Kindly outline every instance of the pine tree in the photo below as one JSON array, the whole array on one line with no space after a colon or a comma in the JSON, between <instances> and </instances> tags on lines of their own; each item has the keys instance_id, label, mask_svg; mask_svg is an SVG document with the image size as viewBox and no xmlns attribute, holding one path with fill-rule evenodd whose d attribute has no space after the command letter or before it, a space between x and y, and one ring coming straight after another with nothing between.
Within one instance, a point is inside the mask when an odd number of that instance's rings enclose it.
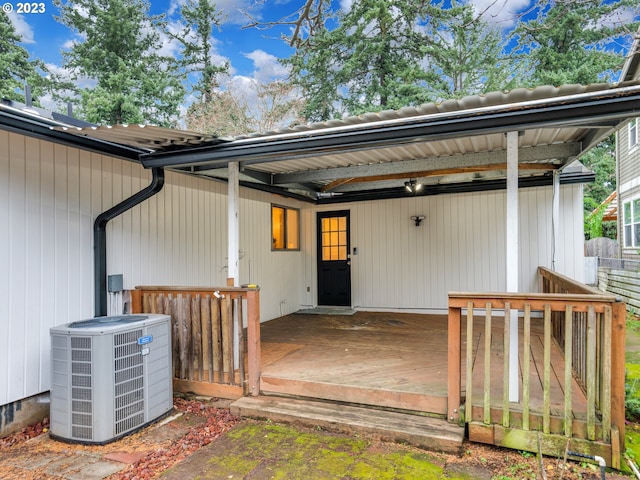
<instances>
[{"instance_id":1,"label":"pine tree","mask_svg":"<svg viewBox=\"0 0 640 480\"><path fill-rule=\"evenodd\" d=\"M519 51L530 74L524 83L530 86L544 85L587 84L603 81L615 81L618 72L624 61L623 53L611 47L621 40L626 41L636 32L640 23L627 20L638 17L640 1L636 0L621 0L606 2L599 0L540 0L537 6L538 14L536 19L521 23L516 30L519 40Z\"/></svg>"},{"instance_id":2,"label":"pine tree","mask_svg":"<svg viewBox=\"0 0 640 480\"><path fill-rule=\"evenodd\" d=\"M16 32L8 16L4 11L0 11L0 98L23 102L25 101L25 84L29 85L35 101L43 93L48 81L43 75L47 72L42 60L31 60L28 51L19 44L21 39Z\"/></svg>"},{"instance_id":3,"label":"pine tree","mask_svg":"<svg viewBox=\"0 0 640 480\"><path fill-rule=\"evenodd\" d=\"M513 84L516 73L509 56L505 52L505 38L500 30L495 26L491 26L483 17L482 13L476 14L471 4L461 4L453 0L447 17L442 18L442 22L431 22L425 25L425 33L423 37L423 50L428 60L429 69L438 73L438 81L427 86L432 92L432 97L439 99L459 98L468 95L474 95L495 91L509 89Z\"/></svg>"},{"instance_id":4,"label":"pine tree","mask_svg":"<svg viewBox=\"0 0 640 480\"><path fill-rule=\"evenodd\" d=\"M63 52L64 66L72 72L73 80L88 79L91 86L77 88L80 97L81 113L85 119L91 122L106 124L135 123L151 123L166 126L172 125L177 119L178 107L184 96L183 77L173 59L161 56L157 52L161 46L158 30L161 26L161 19L149 15L149 5L143 0L76 0L66 3L56 0L61 13L57 20L75 31L81 38L67 51Z\"/></svg>"},{"instance_id":5,"label":"pine tree","mask_svg":"<svg viewBox=\"0 0 640 480\"><path fill-rule=\"evenodd\" d=\"M293 44L297 46L296 54L286 62L292 67L292 79L302 90L307 101L306 116L313 120L325 120L329 118L402 107L505 88L514 73L503 53L503 42L499 31L490 27L480 15L475 15L472 6L453 1L446 8L443 2L419 2L408 0L355 0L349 11L334 13L337 27L329 29L316 20L314 24L314 35L304 39L293 39ZM326 12L326 20L332 19L331 12Z\"/></svg>"},{"instance_id":6,"label":"pine tree","mask_svg":"<svg viewBox=\"0 0 640 480\"><path fill-rule=\"evenodd\" d=\"M192 90L202 95L219 85L218 77L229 72L229 64L214 65L212 61L212 43L211 32L214 27L219 29L223 21L222 11L217 10L216 4L208 0L187 0L180 8L181 23L182 27L178 33L167 30L169 36L179 42L183 48L178 64L189 74L194 74L198 77L193 85Z\"/></svg>"},{"instance_id":7,"label":"pine tree","mask_svg":"<svg viewBox=\"0 0 640 480\"><path fill-rule=\"evenodd\" d=\"M423 68L424 55L421 49L422 37L417 27L428 17L444 15L444 10L426 3L407 0L356 0L348 12L340 12L336 14L337 27L333 29L321 28L313 36L299 46L295 56L288 62L291 66L294 82L302 88L308 104L305 114L310 120L322 120L343 115L399 108L422 103L429 99L429 92L424 87L427 83L437 80L435 74Z\"/></svg>"}]
</instances>

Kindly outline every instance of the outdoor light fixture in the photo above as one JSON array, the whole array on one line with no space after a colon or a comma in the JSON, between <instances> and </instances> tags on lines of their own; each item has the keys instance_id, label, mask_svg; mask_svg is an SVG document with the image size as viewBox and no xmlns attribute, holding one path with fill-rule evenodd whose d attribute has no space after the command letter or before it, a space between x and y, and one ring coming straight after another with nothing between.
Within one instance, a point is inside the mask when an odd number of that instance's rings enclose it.
<instances>
[{"instance_id":1,"label":"outdoor light fixture","mask_svg":"<svg viewBox=\"0 0 640 480\"><path fill-rule=\"evenodd\" d=\"M425 218L425 216L423 215L414 215L410 217L411 220L415 222L415 226L418 227Z\"/></svg>"},{"instance_id":2,"label":"outdoor light fixture","mask_svg":"<svg viewBox=\"0 0 640 480\"><path fill-rule=\"evenodd\" d=\"M423 185L419 183L414 179L410 179L410 180L404 183L405 187L409 193L415 194L416 193L421 190L422 186Z\"/></svg>"}]
</instances>

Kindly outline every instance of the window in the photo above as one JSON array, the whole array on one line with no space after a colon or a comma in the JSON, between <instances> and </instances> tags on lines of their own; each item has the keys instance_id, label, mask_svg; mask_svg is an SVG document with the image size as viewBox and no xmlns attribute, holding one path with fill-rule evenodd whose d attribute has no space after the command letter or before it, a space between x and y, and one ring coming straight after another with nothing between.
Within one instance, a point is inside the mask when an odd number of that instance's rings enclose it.
<instances>
[{"instance_id":1,"label":"window","mask_svg":"<svg viewBox=\"0 0 640 480\"><path fill-rule=\"evenodd\" d=\"M634 148L638 145L638 120L637 118L632 120L629 124L629 150L633 149Z\"/></svg>"},{"instance_id":2,"label":"window","mask_svg":"<svg viewBox=\"0 0 640 480\"><path fill-rule=\"evenodd\" d=\"M321 219L321 235L322 261L348 260L347 229L347 216L340 216L338 217L326 217Z\"/></svg>"},{"instance_id":3,"label":"window","mask_svg":"<svg viewBox=\"0 0 640 480\"><path fill-rule=\"evenodd\" d=\"M635 248L640 247L640 198L635 199L624 203L623 208L624 234L624 247Z\"/></svg>"},{"instance_id":4,"label":"window","mask_svg":"<svg viewBox=\"0 0 640 480\"><path fill-rule=\"evenodd\" d=\"M271 212L272 210L272 250L300 250L299 233L299 222L300 214L299 210L282 206L272 205Z\"/></svg>"}]
</instances>

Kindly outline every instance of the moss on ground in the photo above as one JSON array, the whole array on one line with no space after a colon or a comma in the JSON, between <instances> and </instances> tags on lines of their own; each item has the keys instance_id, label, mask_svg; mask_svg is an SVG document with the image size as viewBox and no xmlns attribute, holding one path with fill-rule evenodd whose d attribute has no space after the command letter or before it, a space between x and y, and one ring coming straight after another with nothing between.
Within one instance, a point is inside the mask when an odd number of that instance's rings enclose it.
<instances>
[{"instance_id":1,"label":"moss on ground","mask_svg":"<svg viewBox=\"0 0 640 480\"><path fill-rule=\"evenodd\" d=\"M626 342L626 393L625 403L627 410L627 415L632 420L636 420L636 417L640 411L640 336L638 327L639 323L636 317L628 317L627 321ZM625 430L625 440L626 454L637 466L640 461L640 426L636 423L628 423Z\"/></svg>"},{"instance_id":2,"label":"moss on ground","mask_svg":"<svg viewBox=\"0 0 640 480\"><path fill-rule=\"evenodd\" d=\"M435 479L444 477L443 467L435 456L413 448L384 444L384 448L379 448L368 440L333 435L320 431L301 431L285 425L258 423L247 423L227 433L227 447L224 455L211 457L208 470L213 476L206 476L201 478L243 478L248 475L252 478L271 478L276 480L295 479L380 479ZM448 476L448 478L461 480L465 477Z\"/></svg>"}]
</instances>

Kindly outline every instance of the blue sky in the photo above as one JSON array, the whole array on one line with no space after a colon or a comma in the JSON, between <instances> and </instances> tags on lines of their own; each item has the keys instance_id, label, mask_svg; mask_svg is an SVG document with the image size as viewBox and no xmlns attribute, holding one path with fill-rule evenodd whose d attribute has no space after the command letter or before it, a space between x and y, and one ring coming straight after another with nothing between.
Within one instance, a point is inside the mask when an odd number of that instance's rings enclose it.
<instances>
[{"instance_id":1,"label":"blue sky","mask_svg":"<svg viewBox=\"0 0 640 480\"><path fill-rule=\"evenodd\" d=\"M254 0L221 0L215 4L225 12L226 20L220 32L214 30L213 36L216 40L215 56L230 60L235 73L250 76L256 68L255 62L250 57L253 52L260 51L276 56L289 56L290 50L281 39L267 37L277 37L277 32L262 32L255 29L241 29L249 22L240 10L250 8ZM6 12L6 4L10 5L14 11L10 13L10 19L23 41L23 46L27 48L33 56L41 59L50 65L59 67L62 63L61 52L75 37L69 29L55 20L58 10L50 0L43 0L44 13L17 13L20 1L15 0L2 0L3 6ZM251 10L259 19L275 20L296 10L301 1L291 0L271 1L261 7L256 6ZM178 0L151 0L151 14L165 14L170 22L177 19L176 9ZM168 43L166 47L169 52L172 48Z\"/></svg>"},{"instance_id":2,"label":"blue sky","mask_svg":"<svg viewBox=\"0 0 640 480\"><path fill-rule=\"evenodd\" d=\"M214 30L213 36L216 40L214 55L219 56L221 60L228 59L235 74L251 76L259 69L265 69L266 55L259 56L256 52L263 52L274 57L288 57L292 52L279 37L279 32L274 30L262 31L252 28L241 28L249 22L242 11L249 9L256 18L266 21L276 20L294 12L304 4L304 0L219 0L215 2L218 8L224 12L226 19L220 32ZM9 17L23 40L23 44L34 56L42 59L51 66L60 66L62 62L60 53L74 38L73 32L53 18L59 12L50 0L43 0L44 13L18 14L19 0L0 0L4 5L9 4L13 10ZM481 10L489 7L490 18L507 28L513 24L515 12L521 12L529 6L532 0L469 0ZM152 14L166 14L170 22L175 20L178 16L174 13L182 0L150 0ZM352 0L334 0L335 5L339 5L343 9L349 9ZM165 45L170 52L171 46Z\"/></svg>"}]
</instances>

